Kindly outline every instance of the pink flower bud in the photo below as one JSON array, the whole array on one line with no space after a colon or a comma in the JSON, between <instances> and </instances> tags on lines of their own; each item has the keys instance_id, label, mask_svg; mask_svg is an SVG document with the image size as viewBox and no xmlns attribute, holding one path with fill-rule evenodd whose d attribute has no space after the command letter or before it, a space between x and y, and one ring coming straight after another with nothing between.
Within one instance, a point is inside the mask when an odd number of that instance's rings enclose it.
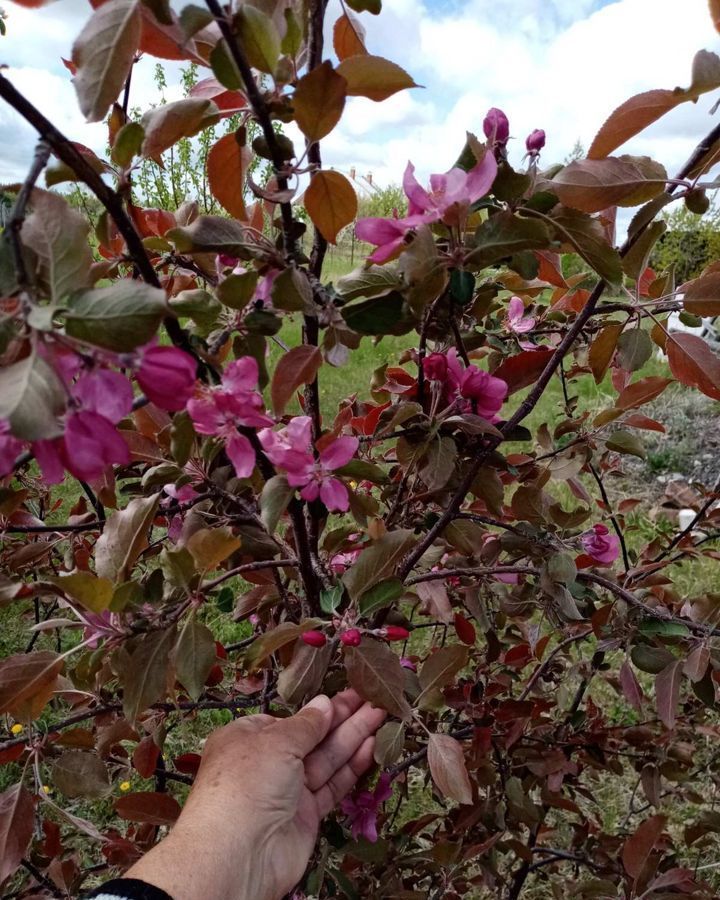
<instances>
[{"instance_id":1,"label":"pink flower bud","mask_svg":"<svg viewBox=\"0 0 720 900\"><path fill-rule=\"evenodd\" d=\"M325 635L321 632L314 630L310 630L303 633L301 636L302 641L308 645L319 649L325 645L327 640Z\"/></svg>"},{"instance_id":2,"label":"pink flower bud","mask_svg":"<svg viewBox=\"0 0 720 900\"><path fill-rule=\"evenodd\" d=\"M417 672L417 667L415 663L411 659L403 656L400 660L400 665L405 668L413 672Z\"/></svg>"},{"instance_id":3,"label":"pink flower bud","mask_svg":"<svg viewBox=\"0 0 720 900\"><path fill-rule=\"evenodd\" d=\"M165 346L151 346L143 351L141 364L136 376L139 385L150 401L163 410L176 411L183 409L192 396L196 380L196 362L191 356L178 348Z\"/></svg>"},{"instance_id":4,"label":"pink flower bud","mask_svg":"<svg viewBox=\"0 0 720 900\"><path fill-rule=\"evenodd\" d=\"M545 145L546 139L545 131L541 129L534 129L526 140L526 148L529 154L536 155L542 150Z\"/></svg>"},{"instance_id":5,"label":"pink flower bud","mask_svg":"<svg viewBox=\"0 0 720 900\"><path fill-rule=\"evenodd\" d=\"M433 353L423 359L423 371L426 378L432 381L443 381L447 378L448 364L447 357L441 353Z\"/></svg>"},{"instance_id":6,"label":"pink flower bud","mask_svg":"<svg viewBox=\"0 0 720 900\"><path fill-rule=\"evenodd\" d=\"M340 639L343 644L347 646L357 646L361 643L362 635L358 628L352 628L347 630L340 635Z\"/></svg>"},{"instance_id":7,"label":"pink flower bud","mask_svg":"<svg viewBox=\"0 0 720 900\"><path fill-rule=\"evenodd\" d=\"M406 628L400 626L390 625L381 630L383 635L388 641L404 641L409 637L410 633Z\"/></svg>"},{"instance_id":8,"label":"pink flower bud","mask_svg":"<svg viewBox=\"0 0 720 900\"><path fill-rule=\"evenodd\" d=\"M495 144L505 145L509 139L509 120L503 111L497 108L491 108L488 112L483 123L483 130L486 137Z\"/></svg>"}]
</instances>

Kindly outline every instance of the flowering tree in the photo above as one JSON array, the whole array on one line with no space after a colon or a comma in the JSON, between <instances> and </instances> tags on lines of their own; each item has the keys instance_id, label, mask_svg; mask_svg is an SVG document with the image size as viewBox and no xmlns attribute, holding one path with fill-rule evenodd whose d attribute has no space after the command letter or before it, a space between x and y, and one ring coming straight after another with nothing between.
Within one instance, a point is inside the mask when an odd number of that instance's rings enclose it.
<instances>
[{"instance_id":1,"label":"flowering tree","mask_svg":"<svg viewBox=\"0 0 720 900\"><path fill-rule=\"evenodd\" d=\"M510 126L502 110L491 109L449 170L422 185L410 163L403 177L407 214L357 221L356 235L371 246L368 264L331 284L322 280L325 249L356 217L357 196L344 175L323 167L319 142L337 126L350 96L380 101L415 86L410 74L367 48L362 16L380 14L381 0L344 0L329 49L323 46L327 0L262 0L187 6L178 16L166 0L96 0L69 60L81 110L90 121L108 120L109 158L102 159L62 134L0 74L0 96L38 130L39 145L0 242L0 597L6 615L28 630L26 647L0 661L0 709L7 731L0 746L0 879L13 896L73 896L108 867L128 867L173 822L199 763L211 711L289 713L307 698L349 686L390 714L375 744L377 769L323 826L317 853L295 896L474 897L564 896L564 882L581 897L717 896L692 863L720 826L712 807L720 657L715 644L719 594L688 595L672 582L678 566L718 558L712 542L719 485L708 485L686 530L648 540L630 527L634 498L613 502L605 482L629 456L643 456L642 432L664 429L641 409L676 381L720 400L720 363L700 339L664 328L669 311L715 316L720 309L718 263L679 291L671 272L653 272L646 263L665 226L657 217L675 199L697 204L720 146L720 126L703 139L674 178L654 159L615 154L628 139L675 107L720 87L720 57L698 52L688 88L654 90L627 100L601 127L586 156L563 167L544 167L544 132L531 130L519 169L509 163ZM135 169L239 110L240 127L216 140L207 156L208 185L228 215L200 216L191 201L172 212L136 206L132 188ZM130 72L138 53L195 63L207 73L189 97L127 119ZM351 363L359 345L384 336L402 336L404 351L333 409L323 399L322 374ZM104 206L92 252L86 220L59 194L37 186L44 170L47 186L77 180ZM632 787L628 814L609 820L597 789L608 781ZM601 410L581 401L583 382L611 383L612 400ZM305 227L293 205L308 174L301 201L314 233L309 259L298 249ZM622 247L614 246L616 207L638 207ZM564 400L541 421L530 414L557 384ZM247 175L255 156L270 160L274 175L262 186ZM668 355L665 376L642 373L656 344ZM306 142L298 148L274 126L294 121ZM577 275L564 277L561 254L575 254ZM301 323L301 341L287 347L288 321ZM242 640L227 641L231 623L241 623ZM269 347L283 350L268 370ZM250 123L261 133L248 147Z\"/></svg>"}]
</instances>

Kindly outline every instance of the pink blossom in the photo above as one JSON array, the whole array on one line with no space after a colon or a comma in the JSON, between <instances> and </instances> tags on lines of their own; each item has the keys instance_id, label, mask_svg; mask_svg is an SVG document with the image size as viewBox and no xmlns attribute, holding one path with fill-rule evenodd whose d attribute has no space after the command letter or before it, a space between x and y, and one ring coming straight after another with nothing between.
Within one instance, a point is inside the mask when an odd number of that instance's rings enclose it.
<instances>
[{"instance_id":1,"label":"pink blossom","mask_svg":"<svg viewBox=\"0 0 720 900\"><path fill-rule=\"evenodd\" d=\"M600 523L593 526L593 529L583 534L581 538L581 543L586 554L599 563L606 565L612 564L618 557L620 550L619 538L615 534L610 534L606 525Z\"/></svg>"},{"instance_id":2,"label":"pink blossom","mask_svg":"<svg viewBox=\"0 0 720 900\"><path fill-rule=\"evenodd\" d=\"M513 296L509 302L507 315L505 319L505 323L509 330L517 334L523 334L532 330L536 323L536 318L529 316L525 316L525 307L521 298Z\"/></svg>"},{"instance_id":3,"label":"pink blossom","mask_svg":"<svg viewBox=\"0 0 720 900\"><path fill-rule=\"evenodd\" d=\"M373 843L377 841L377 815L381 805L392 796L391 780L389 774L383 773L379 778L373 791L364 790L355 792L341 802L341 808L343 812L350 820L351 831L353 839L358 840L361 836Z\"/></svg>"},{"instance_id":4,"label":"pink blossom","mask_svg":"<svg viewBox=\"0 0 720 900\"><path fill-rule=\"evenodd\" d=\"M196 380L197 365L194 359L187 353L175 347L165 346L150 346L141 351L140 367L136 374L138 384L150 401L162 409L176 411L183 409L192 396Z\"/></svg>"},{"instance_id":5,"label":"pink blossom","mask_svg":"<svg viewBox=\"0 0 720 900\"><path fill-rule=\"evenodd\" d=\"M459 168L453 168L443 174L434 174L430 176L430 190L423 189L414 176L415 167L409 162L403 180L403 187L409 199L409 217L420 215L426 223L430 223L442 220L446 225L457 225L468 210L471 205L489 192L497 174L497 163L492 153L486 153L483 157L468 173Z\"/></svg>"},{"instance_id":6,"label":"pink blossom","mask_svg":"<svg viewBox=\"0 0 720 900\"><path fill-rule=\"evenodd\" d=\"M381 264L388 261L404 247L406 235L414 228L423 223L423 216L408 217L401 219L396 216L389 219L385 218L371 217L359 219L356 223L355 229L356 237L360 240L377 246L377 249L367 258L374 263Z\"/></svg>"},{"instance_id":7,"label":"pink blossom","mask_svg":"<svg viewBox=\"0 0 720 900\"><path fill-rule=\"evenodd\" d=\"M408 232L424 223L428 224L441 221L448 225L459 225L471 205L489 192L497 172L497 162L491 153L487 153L468 173L459 168L454 168L443 174L431 174L429 191L422 187L416 179L414 165L409 161L403 179L403 187L409 201L409 215L403 218L394 217L389 219L373 217L358 220L355 229L357 238L378 247L368 259L372 262L381 264L389 260L403 248Z\"/></svg>"},{"instance_id":8,"label":"pink blossom","mask_svg":"<svg viewBox=\"0 0 720 900\"><path fill-rule=\"evenodd\" d=\"M413 660L407 657L400 657L400 665L405 668L413 672L417 672L417 665L413 661Z\"/></svg>"},{"instance_id":9,"label":"pink blossom","mask_svg":"<svg viewBox=\"0 0 720 900\"><path fill-rule=\"evenodd\" d=\"M330 511L346 511L349 507L349 495L344 483L332 475L333 471L346 465L353 457L359 445L357 437L341 436L331 441L319 454L316 461L311 448L312 421L308 416L295 417L284 429L276 431L266 428L259 432L258 438L267 456L274 465L285 470L290 486L303 488L299 493L304 500L312 501L319 498Z\"/></svg>"},{"instance_id":10,"label":"pink blossom","mask_svg":"<svg viewBox=\"0 0 720 900\"><path fill-rule=\"evenodd\" d=\"M220 386L210 387L203 385L186 406L196 430L202 434L218 436L224 440L227 453L239 478L245 478L251 475L255 465L255 453L248 438L238 432L238 426L254 428L272 425L272 421L265 413L263 400L257 389L259 373L257 362L253 357L246 356L231 363L224 372Z\"/></svg>"},{"instance_id":11,"label":"pink blossom","mask_svg":"<svg viewBox=\"0 0 720 900\"><path fill-rule=\"evenodd\" d=\"M15 459L23 448L23 442L18 439L11 434L9 421L5 419L0 419L0 478L13 470Z\"/></svg>"},{"instance_id":12,"label":"pink blossom","mask_svg":"<svg viewBox=\"0 0 720 900\"><path fill-rule=\"evenodd\" d=\"M474 402L477 414L490 421L494 421L508 393L508 388L506 383L472 364L466 368L458 357L455 348L451 348L446 354L432 354L423 360L423 370L426 377L437 385L446 406L453 404L461 411L467 411L472 408L470 401Z\"/></svg>"},{"instance_id":13,"label":"pink blossom","mask_svg":"<svg viewBox=\"0 0 720 900\"><path fill-rule=\"evenodd\" d=\"M179 487L172 483L164 485L163 492L170 498L178 503L182 503L192 501L199 494L191 484L185 484Z\"/></svg>"},{"instance_id":14,"label":"pink blossom","mask_svg":"<svg viewBox=\"0 0 720 900\"><path fill-rule=\"evenodd\" d=\"M132 409L133 395L132 388L127 378L119 373L107 369L97 368L82 374L70 389L74 408L66 416L64 434L58 438L33 442L32 448L47 484L62 482L65 469L80 480L91 481L101 476L107 466L115 464L124 465L130 462L130 452L127 444L115 427Z\"/></svg>"},{"instance_id":15,"label":"pink blossom","mask_svg":"<svg viewBox=\"0 0 720 900\"><path fill-rule=\"evenodd\" d=\"M486 137L495 144L504 145L508 142L510 134L508 118L504 112L498 108L493 107L488 111L483 122L483 130Z\"/></svg>"}]
</instances>

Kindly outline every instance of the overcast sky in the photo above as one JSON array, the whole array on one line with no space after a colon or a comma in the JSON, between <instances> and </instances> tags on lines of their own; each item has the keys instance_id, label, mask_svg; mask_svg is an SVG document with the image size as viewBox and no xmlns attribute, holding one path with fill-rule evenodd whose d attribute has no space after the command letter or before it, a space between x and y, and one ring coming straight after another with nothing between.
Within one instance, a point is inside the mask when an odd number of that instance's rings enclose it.
<instances>
[{"instance_id":1,"label":"overcast sky","mask_svg":"<svg viewBox=\"0 0 720 900\"><path fill-rule=\"evenodd\" d=\"M385 0L382 16L363 15L369 51L401 63L425 89L403 92L380 104L362 98L350 99L343 122L324 143L324 162L345 171L354 166L363 174L370 171L381 185L399 181L409 158L415 163L421 176L450 167L463 143L466 129L480 133L483 116L490 106L501 106L510 117L515 159L521 158L525 134L541 126L549 135L544 162L562 161L578 139L587 149L600 123L621 102L641 90L689 85L692 56L700 49L720 50L720 38L711 26L706 0L395 0ZM88 0L58 0L40 10L26 10L9 0L0 0L7 14L7 36L0 39L0 64L7 64L12 81L69 136L102 153L107 134L103 125L86 125L77 110L71 76L62 63L90 10ZM710 95L673 112L626 147L625 152L649 154L674 171L684 162L697 140L710 126L709 112L715 97ZM25 174L35 143L33 131L0 101L0 182L17 180ZM137 67L133 83L133 105L146 106L157 97L150 77L154 60L146 59ZM177 86L177 68L169 64L169 81ZM170 88L170 99L180 95L178 86Z\"/></svg>"}]
</instances>

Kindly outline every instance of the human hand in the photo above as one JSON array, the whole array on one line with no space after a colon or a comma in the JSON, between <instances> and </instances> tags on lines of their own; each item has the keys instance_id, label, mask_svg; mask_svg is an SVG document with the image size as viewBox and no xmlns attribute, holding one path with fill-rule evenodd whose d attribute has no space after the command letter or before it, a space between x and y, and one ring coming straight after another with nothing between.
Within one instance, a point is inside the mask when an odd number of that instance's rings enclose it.
<instances>
[{"instance_id":1,"label":"human hand","mask_svg":"<svg viewBox=\"0 0 720 900\"><path fill-rule=\"evenodd\" d=\"M211 734L206 743L198 776L181 816L169 837L138 862L126 875L159 886L177 900L196 900L210 896L215 900L278 900L300 880L313 849L320 822L350 791L358 779L372 765L375 733L386 717L384 711L372 708L350 689L330 699L320 695L291 718L278 719L262 714L239 719Z\"/></svg>"}]
</instances>

